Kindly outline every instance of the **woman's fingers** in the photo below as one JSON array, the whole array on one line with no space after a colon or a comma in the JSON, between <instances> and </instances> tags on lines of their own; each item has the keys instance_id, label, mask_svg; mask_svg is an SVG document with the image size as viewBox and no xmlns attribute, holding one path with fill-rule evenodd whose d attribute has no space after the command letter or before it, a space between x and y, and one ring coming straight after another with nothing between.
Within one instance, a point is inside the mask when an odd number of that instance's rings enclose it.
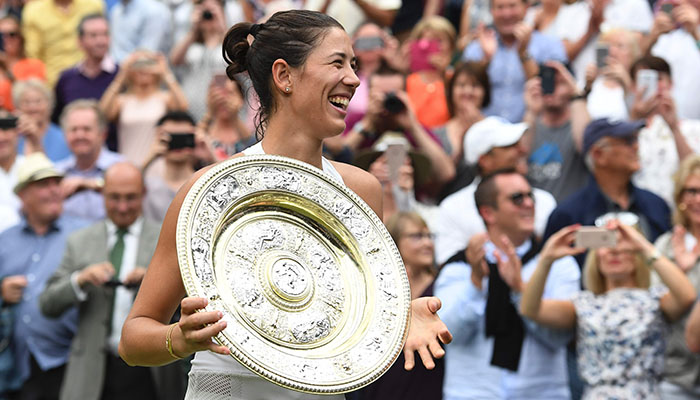
<instances>
[{"instance_id":1,"label":"woman's fingers","mask_svg":"<svg viewBox=\"0 0 700 400\"><path fill-rule=\"evenodd\" d=\"M404 359L405 357L404 369L408 371L412 370L415 365L415 359L414 352L406 347L404 349Z\"/></svg>"},{"instance_id":2,"label":"woman's fingers","mask_svg":"<svg viewBox=\"0 0 700 400\"><path fill-rule=\"evenodd\" d=\"M431 370L435 367L435 364L431 355L430 352L427 347L420 347L418 350L419 355L426 369Z\"/></svg>"}]
</instances>

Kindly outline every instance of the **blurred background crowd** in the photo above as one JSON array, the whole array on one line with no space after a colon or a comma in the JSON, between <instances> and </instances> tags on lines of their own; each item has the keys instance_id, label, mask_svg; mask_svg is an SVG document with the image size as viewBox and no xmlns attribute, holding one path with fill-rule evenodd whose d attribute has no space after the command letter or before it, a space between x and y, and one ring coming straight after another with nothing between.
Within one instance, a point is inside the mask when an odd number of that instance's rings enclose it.
<instances>
[{"instance_id":1,"label":"blurred background crowd","mask_svg":"<svg viewBox=\"0 0 700 400\"><path fill-rule=\"evenodd\" d=\"M406 264L413 297L436 295L443 301L440 314L455 338L434 370L403 371L401 360L377 382L346 397L360 399L700 399L700 307L691 313L700 287L700 8L698 0L0 0L0 399L182 399L190 360L155 368L128 367L116 352L122 326L155 247L160 224L179 187L198 169L224 159L255 143L263 132L255 118L257 99L245 74L228 79L221 44L228 27L240 21L261 22L277 11L302 8L322 11L338 19L352 37L361 84L349 104L335 104L347 110L345 132L324 142L325 157L366 168L382 183L385 222ZM617 241L588 252L571 247L577 225L605 227Z\"/></svg>"}]
</instances>

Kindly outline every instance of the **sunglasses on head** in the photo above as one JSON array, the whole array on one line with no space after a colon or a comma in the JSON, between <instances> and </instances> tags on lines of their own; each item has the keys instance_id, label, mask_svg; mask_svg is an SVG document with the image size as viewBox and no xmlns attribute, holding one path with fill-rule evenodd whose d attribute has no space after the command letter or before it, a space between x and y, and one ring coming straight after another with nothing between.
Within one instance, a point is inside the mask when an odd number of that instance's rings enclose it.
<instances>
[{"instance_id":1,"label":"sunglasses on head","mask_svg":"<svg viewBox=\"0 0 700 400\"><path fill-rule=\"evenodd\" d=\"M534 204L535 198L534 200L534 195L532 191L527 191L529 192L516 192L509 195L508 198L514 205L518 206L522 206L524 202L526 197L528 197Z\"/></svg>"}]
</instances>

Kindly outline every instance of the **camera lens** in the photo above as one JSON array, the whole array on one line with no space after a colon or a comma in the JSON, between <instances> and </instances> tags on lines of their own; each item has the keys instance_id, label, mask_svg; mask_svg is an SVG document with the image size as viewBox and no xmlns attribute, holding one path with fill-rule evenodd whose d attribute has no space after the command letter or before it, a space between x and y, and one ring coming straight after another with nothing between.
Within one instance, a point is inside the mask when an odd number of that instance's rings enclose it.
<instances>
[{"instance_id":1,"label":"camera lens","mask_svg":"<svg viewBox=\"0 0 700 400\"><path fill-rule=\"evenodd\" d=\"M397 97L395 93L391 92L387 93L383 103L385 110L392 114L397 114L403 112L406 108L405 104Z\"/></svg>"},{"instance_id":2,"label":"camera lens","mask_svg":"<svg viewBox=\"0 0 700 400\"><path fill-rule=\"evenodd\" d=\"M213 18L213 14L208 10L204 10L202 14L202 19L207 20L212 20Z\"/></svg>"}]
</instances>

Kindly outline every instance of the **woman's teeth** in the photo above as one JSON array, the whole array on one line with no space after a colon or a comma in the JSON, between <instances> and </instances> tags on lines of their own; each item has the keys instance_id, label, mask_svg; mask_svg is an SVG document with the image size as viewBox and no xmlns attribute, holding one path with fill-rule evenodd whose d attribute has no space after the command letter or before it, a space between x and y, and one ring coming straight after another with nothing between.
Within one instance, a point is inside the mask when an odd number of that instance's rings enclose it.
<instances>
[{"instance_id":1,"label":"woman's teeth","mask_svg":"<svg viewBox=\"0 0 700 400\"><path fill-rule=\"evenodd\" d=\"M332 104L340 108L345 109L346 109L349 103L349 99L344 97L334 96L335 97L330 97L329 100Z\"/></svg>"}]
</instances>

